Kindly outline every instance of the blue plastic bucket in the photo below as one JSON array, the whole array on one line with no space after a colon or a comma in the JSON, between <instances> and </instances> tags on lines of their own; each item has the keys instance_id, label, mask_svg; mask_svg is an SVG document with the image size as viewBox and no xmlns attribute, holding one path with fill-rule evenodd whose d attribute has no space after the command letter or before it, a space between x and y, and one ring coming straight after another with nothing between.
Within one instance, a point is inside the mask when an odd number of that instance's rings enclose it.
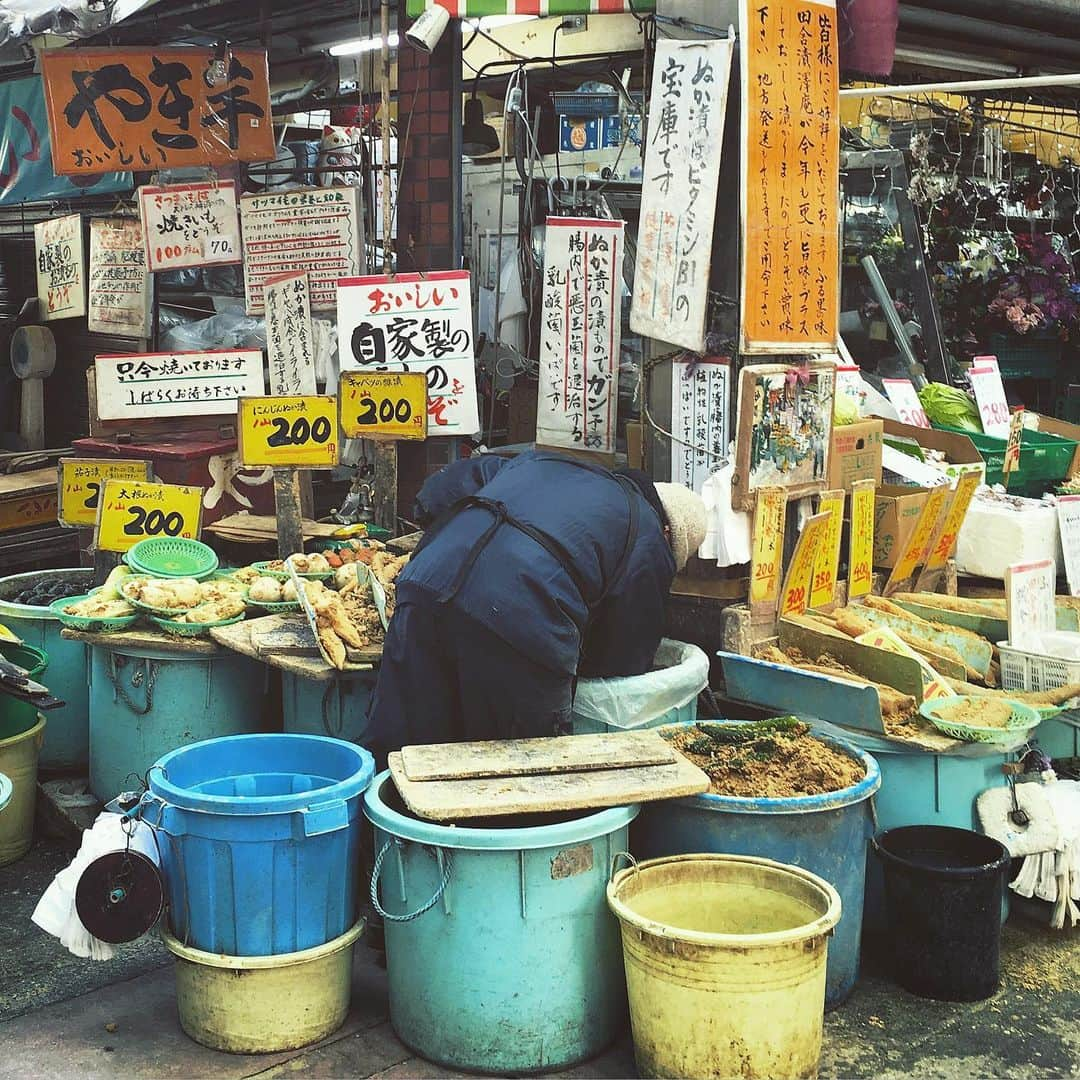
<instances>
[{"instance_id":1,"label":"blue plastic bucket","mask_svg":"<svg viewBox=\"0 0 1080 1080\"><path fill-rule=\"evenodd\" d=\"M235 956L271 956L314 948L342 935L357 922L360 831L359 799L375 772L370 753L348 742L316 736L273 733L224 737L182 747L162 757L151 769L143 816L157 830L168 894L170 931L180 942L204 951Z\"/></svg>"},{"instance_id":2,"label":"blue plastic bucket","mask_svg":"<svg viewBox=\"0 0 1080 1080\"><path fill-rule=\"evenodd\" d=\"M372 886L383 906L391 1022L399 1038L421 1056L449 1067L499 1075L556 1070L599 1054L616 1038L627 1020L619 928L606 903L606 883L614 855L626 850L628 827L639 811L636 805L580 815L534 815L449 827L419 820L403 809L388 771L377 775L365 796L365 813L375 827L377 857Z\"/></svg>"},{"instance_id":3,"label":"blue plastic bucket","mask_svg":"<svg viewBox=\"0 0 1080 1080\"><path fill-rule=\"evenodd\" d=\"M321 735L346 739L361 745L366 741L368 732L367 709L370 696L377 676L376 672L341 674L323 682L307 679L288 672L282 672L282 711L284 732Z\"/></svg>"},{"instance_id":4,"label":"blue plastic bucket","mask_svg":"<svg viewBox=\"0 0 1080 1080\"><path fill-rule=\"evenodd\" d=\"M868 845L874 831L870 799L883 784L877 760L851 744L815 733L815 738L862 762L867 774L858 784L834 793L788 798L740 798L710 794L646 804L634 828L633 852L643 860L698 852L757 856L805 869L829 882L841 896L842 914L829 946L826 983L826 1008L838 1006L850 993L858 976Z\"/></svg>"},{"instance_id":5,"label":"blue plastic bucket","mask_svg":"<svg viewBox=\"0 0 1080 1080\"><path fill-rule=\"evenodd\" d=\"M229 652L216 657L197 657L189 653L92 646L90 669L90 754L89 785L93 794L105 803L124 790L135 790L151 765L166 753L181 746L216 737L248 733L275 726L275 718L264 715L268 669L254 661Z\"/></svg>"}]
</instances>

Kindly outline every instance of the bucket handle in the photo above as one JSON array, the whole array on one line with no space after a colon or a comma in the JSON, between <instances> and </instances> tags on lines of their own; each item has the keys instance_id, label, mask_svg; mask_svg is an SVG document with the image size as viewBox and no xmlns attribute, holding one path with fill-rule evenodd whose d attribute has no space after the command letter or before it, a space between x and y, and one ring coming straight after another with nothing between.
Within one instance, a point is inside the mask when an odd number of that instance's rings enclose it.
<instances>
[{"instance_id":1,"label":"bucket handle","mask_svg":"<svg viewBox=\"0 0 1080 1080\"><path fill-rule=\"evenodd\" d=\"M391 847L396 841L391 839L385 843L375 859L371 877L370 896L373 907L380 917L385 921L397 923L406 923L416 919L434 907L442 897L449 883L452 871L452 861L449 851L441 851L444 864L444 871L439 885L430 900L413 912L403 915L396 915L383 910L378 897L378 884L384 858ZM439 849L426 849L438 859Z\"/></svg>"},{"instance_id":2,"label":"bucket handle","mask_svg":"<svg viewBox=\"0 0 1080 1080\"><path fill-rule=\"evenodd\" d=\"M619 868L618 866L620 859L625 859L631 866L635 874L639 872L638 863L634 856L627 851L616 852L612 858L609 876L609 883L614 880Z\"/></svg>"}]
</instances>

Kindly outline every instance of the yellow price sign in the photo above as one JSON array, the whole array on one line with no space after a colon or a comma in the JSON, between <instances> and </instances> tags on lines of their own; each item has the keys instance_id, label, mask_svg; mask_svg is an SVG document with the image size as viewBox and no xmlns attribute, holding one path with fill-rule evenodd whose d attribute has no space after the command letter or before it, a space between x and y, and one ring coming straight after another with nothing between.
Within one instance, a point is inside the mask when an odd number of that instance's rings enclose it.
<instances>
[{"instance_id":1,"label":"yellow price sign","mask_svg":"<svg viewBox=\"0 0 1080 1080\"><path fill-rule=\"evenodd\" d=\"M58 518L62 524L74 527L93 527L96 523L102 486L107 479L152 481L152 462L124 459L95 459L63 458L58 465Z\"/></svg>"},{"instance_id":2,"label":"yellow price sign","mask_svg":"<svg viewBox=\"0 0 1080 1080\"><path fill-rule=\"evenodd\" d=\"M820 512L807 520L799 537L785 578L781 596L780 615L803 614L807 610L813 570L827 533L829 514Z\"/></svg>"},{"instance_id":3,"label":"yellow price sign","mask_svg":"<svg viewBox=\"0 0 1080 1080\"><path fill-rule=\"evenodd\" d=\"M125 552L142 540L153 537L179 537L197 540L201 530L202 499L204 491L201 487L106 479L102 489L95 536L95 547L101 550Z\"/></svg>"},{"instance_id":4,"label":"yellow price sign","mask_svg":"<svg viewBox=\"0 0 1080 1080\"><path fill-rule=\"evenodd\" d=\"M0 501L0 532L7 532L57 521L57 494L51 490L41 494L25 496Z\"/></svg>"},{"instance_id":5,"label":"yellow price sign","mask_svg":"<svg viewBox=\"0 0 1080 1080\"><path fill-rule=\"evenodd\" d=\"M424 440L427 434L427 378L424 372L347 371L342 373L339 392L340 402L340 423L346 437Z\"/></svg>"},{"instance_id":6,"label":"yellow price sign","mask_svg":"<svg viewBox=\"0 0 1080 1080\"><path fill-rule=\"evenodd\" d=\"M981 478L978 473L967 472L960 477L951 503L930 545L930 550L915 588L920 591L934 587L956 547L959 533Z\"/></svg>"},{"instance_id":7,"label":"yellow price sign","mask_svg":"<svg viewBox=\"0 0 1080 1080\"><path fill-rule=\"evenodd\" d=\"M872 587L872 569L875 523L875 481L871 479L856 482L852 485L848 571L848 601L871 593Z\"/></svg>"},{"instance_id":8,"label":"yellow price sign","mask_svg":"<svg viewBox=\"0 0 1080 1080\"><path fill-rule=\"evenodd\" d=\"M238 408L238 436L240 460L244 465L305 468L330 468L337 464L339 455L337 400L332 396L265 396L240 398Z\"/></svg>"},{"instance_id":9,"label":"yellow price sign","mask_svg":"<svg viewBox=\"0 0 1080 1080\"><path fill-rule=\"evenodd\" d=\"M946 500L950 495L950 489L946 484L932 488L901 558L894 567L884 590L886 596L897 590L899 584L909 579L920 564L924 553L928 550L936 528L945 508Z\"/></svg>"},{"instance_id":10,"label":"yellow price sign","mask_svg":"<svg viewBox=\"0 0 1080 1080\"><path fill-rule=\"evenodd\" d=\"M1013 413L1010 419L1009 432L1003 464L1003 473L1007 478L1010 473L1019 468L1025 417L1025 411L1021 409Z\"/></svg>"},{"instance_id":11,"label":"yellow price sign","mask_svg":"<svg viewBox=\"0 0 1080 1080\"><path fill-rule=\"evenodd\" d=\"M809 608L815 610L834 603L839 563L845 493L841 490L822 492L818 507L819 513L827 513L829 517L824 541L821 546L813 568Z\"/></svg>"},{"instance_id":12,"label":"yellow price sign","mask_svg":"<svg viewBox=\"0 0 1080 1080\"><path fill-rule=\"evenodd\" d=\"M749 593L750 608L755 611L767 609L771 612L775 611L779 594L782 566L782 550L787 500L786 492L781 488L762 488L757 491L753 527L753 544Z\"/></svg>"}]
</instances>

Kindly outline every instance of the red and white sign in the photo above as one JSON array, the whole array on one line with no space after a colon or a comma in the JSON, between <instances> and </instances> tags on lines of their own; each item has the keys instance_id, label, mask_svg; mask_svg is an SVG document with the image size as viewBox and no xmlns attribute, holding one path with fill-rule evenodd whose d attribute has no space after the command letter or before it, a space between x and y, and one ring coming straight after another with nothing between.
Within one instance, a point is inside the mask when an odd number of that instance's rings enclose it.
<instances>
[{"instance_id":1,"label":"red and white sign","mask_svg":"<svg viewBox=\"0 0 1080 1080\"><path fill-rule=\"evenodd\" d=\"M137 191L149 271L156 272L192 267L236 263L241 262L241 245L238 219L236 183L227 181L140 187Z\"/></svg>"},{"instance_id":2,"label":"red and white sign","mask_svg":"<svg viewBox=\"0 0 1080 1080\"><path fill-rule=\"evenodd\" d=\"M931 425L912 383L907 379L882 379L886 394L898 413L902 423L923 428L930 428Z\"/></svg>"},{"instance_id":3,"label":"red and white sign","mask_svg":"<svg viewBox=\"0 0 1080 1080\"><path fill-rule=\"evenodd\" d=\"M1010 413L996 357L976 357L969 375L985 434L1008 440L1010 425Z\"/></svg>"}]
</instances>

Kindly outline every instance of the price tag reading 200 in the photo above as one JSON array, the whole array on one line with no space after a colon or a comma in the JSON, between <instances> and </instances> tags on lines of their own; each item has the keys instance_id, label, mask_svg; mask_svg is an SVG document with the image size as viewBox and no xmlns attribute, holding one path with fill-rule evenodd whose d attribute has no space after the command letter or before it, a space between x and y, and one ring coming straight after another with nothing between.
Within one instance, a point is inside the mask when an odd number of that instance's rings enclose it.
<instances>
[{"instance_id":1,"label":"price tag reading 200","mask_svg":"<svg viewBox=\"0 0 1080 1080\"><path fill-rule=\"evenodd\" d=\"M341 426L346 436L352 438L425 439L427 432L427 378L424 372L388 372L348 371L342 373L340 390Z\"/></svg>"},{"instance_id":2,"label":"price tag reading 200","mask_svg":"<svg viewBox=\"0 0 1080 1080\"><path fill-rule=\"evenodd\" d=\"M238 421L240 459L244 465L307 468L330 468L338 463L338 432L337 401L333 396L305 396L242 397L239 402Z\"/></svg>"},{"instance_id":3,"label":"price tag reading 200","mask_svg":"<svg viewBox=\"0 0 1080 1080\"><path fill-rule=\"evenodd\" d=\"M107 479L103 486L99 503L95 542L96 549L118 552L125 552L142 540L153 537L179 537L196 540L200 535L203 489L199 487Z\"/></svg>"}]
</instances>

